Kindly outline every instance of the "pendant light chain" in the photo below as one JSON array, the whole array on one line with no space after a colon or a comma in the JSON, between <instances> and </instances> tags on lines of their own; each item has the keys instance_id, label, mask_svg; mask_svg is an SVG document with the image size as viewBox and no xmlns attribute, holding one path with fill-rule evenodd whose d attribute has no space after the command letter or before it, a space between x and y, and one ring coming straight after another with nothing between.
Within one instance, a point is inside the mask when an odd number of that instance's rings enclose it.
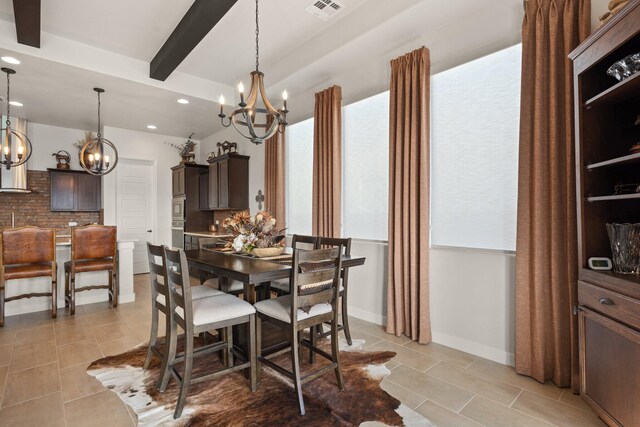
<instances>
[{"instance_id":1,"label":"pendant light chain","mask_svg":"<svg viewBox=\"0 0 640 427\"><path fill-rule=\"evenodd\" d=\"M256 38L256 71L259 71L259 15L258 0L256 0L256 32L255 30Z\"/></svg>"},{"instance_id":2,"label":"pendant light chain","mask_svg":"<svg viewBox=\"0 0 640 427\"><path fill-rule=\"evenodd\" d=\"M97 138L100 139L101 137L101 105L100 92L98 92L98 125Z\"/></svg>"},{"instance_id":3,"label":"pendant light chain","mask_svg":"<svg viewBox=\"0 0 640 427\"><path fill-rule=\"evenodd\" d=\"M11 125L10 118L10 73L7 73L7 101L6 99L7 105L7 111L6 126L8 127Z\"/></svg>"}]
</instances>

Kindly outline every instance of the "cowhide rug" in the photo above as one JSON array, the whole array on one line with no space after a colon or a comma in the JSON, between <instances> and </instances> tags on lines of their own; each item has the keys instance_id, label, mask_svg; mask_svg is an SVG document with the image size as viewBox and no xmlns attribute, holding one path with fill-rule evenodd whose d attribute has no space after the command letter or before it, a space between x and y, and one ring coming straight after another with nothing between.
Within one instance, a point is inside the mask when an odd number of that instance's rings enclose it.
<instances>
[{"instance_id":1,"label":"cowhide rug","mask_svg":"<svg viewBox=\"0 0 640 427\"><path fill-rule=\"evenodd\" d=\"M392 352L366 352L361 350L365 340L355 340L352 346L347 346L346 341L341 340L341 363L345 386L344 392L338 389L334 372L330 370L320 377L303 385L306 413L304 417L299 415L296 395L291 381L264 366L261 371L261 380L257 392L251 393L248 381L240 371L213 380L191 385L185 408L179 421L172 418L178 394L177 384L173 377L165 393L159 393L156 388L161 362L155 357L148 371L142 368L147 349L144 345L122 354L101 359L94 362L87 368L88 373L96 378L106 387L114 392L136 412L139 426L162 425L185 426L357 426L372 421L392 426L433 426L429 421L407 407L381 389L379 385L383 378L390 373L384 364L396 355ZM222 366L216 353L197 357L194 361L194 376ZM315 366L308 365L306 356L301 368L303 373L326 363L322 357L318 357ZM289 354L279 355L275 360L286 367L290 367ZM328 340L320 345L329 350Z\"/></svg>"}]
</instances>

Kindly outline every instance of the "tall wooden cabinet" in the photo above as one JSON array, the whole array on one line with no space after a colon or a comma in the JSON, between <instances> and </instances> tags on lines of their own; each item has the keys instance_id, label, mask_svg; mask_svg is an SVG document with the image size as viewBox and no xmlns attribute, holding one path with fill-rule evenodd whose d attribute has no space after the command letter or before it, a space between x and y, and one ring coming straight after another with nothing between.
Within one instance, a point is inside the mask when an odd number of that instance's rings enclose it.
<instances>
[{"instance_id":1,"label":"tall wooden cabinet","mask_svg":"<svg viewBox=\"0 0 640 427\"><path fill-rule=\"evenodd\" d=\"M617 194L616 184L640 184L640 154L628 151L634 144L640 142L640 126L635 124L640 118L640 72L620 82L606 74L607 69L615 62L640 51L640 0L632 0L623 11L585 41L570 56L574 66L578 236L579 267L578 302L581 385L581 393L584 399L608 425L640 426L640 276L593 270L588 267L589 257L612 257L606 227L607 223L640 223L640 193Z\"/></svg>"}]
</instances>

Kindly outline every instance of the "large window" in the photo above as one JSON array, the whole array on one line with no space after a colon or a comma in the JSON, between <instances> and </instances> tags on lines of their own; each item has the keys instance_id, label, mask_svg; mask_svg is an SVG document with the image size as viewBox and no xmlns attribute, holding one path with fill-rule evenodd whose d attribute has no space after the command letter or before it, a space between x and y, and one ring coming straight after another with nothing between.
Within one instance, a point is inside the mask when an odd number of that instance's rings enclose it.
<instances>
[{"instance_id":1,"label":"large window","mask_svg":"<svg viewBox=\"0 0 640 427\"><path fill-rule=\"evenodd\" d=\"M431 240L433 245L510 250L515 250L517 191L517 174L520 96L521 44L512 47L435 75L432 79L431 200Z\"/></svg>"},{"instance_id":2,"label":"large window","mask_svg":"<svg viewBox=\"0 0 640 427\"><path fill-rule=\"evenodd\" d=\"M346 106L343 110L343 235L354 238L381 240L387 240L388 216L389 112L389 91Z\"/></svg>"},{"instance_id":3,"label":"large window","mask_svg":"<svg viewBox=\"0 0 640 427\"><path fill-rule=\"evenodd\" d=\"M287 234L303 234L310 235L312 231L312 197L313 143L313 119L309 119L289 126L287 130L286 157L286 174Z\"/></svg>"}]
</instances>

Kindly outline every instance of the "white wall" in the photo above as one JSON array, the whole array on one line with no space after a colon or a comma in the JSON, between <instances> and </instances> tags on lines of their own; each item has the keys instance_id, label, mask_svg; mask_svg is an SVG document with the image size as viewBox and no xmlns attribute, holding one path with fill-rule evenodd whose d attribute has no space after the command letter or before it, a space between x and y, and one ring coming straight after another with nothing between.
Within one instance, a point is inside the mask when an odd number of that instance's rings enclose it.
<instances>
[{"instance_id":1,"label":"white wall","mask_svg":"<svg viewBox=\"0 0 640 427\"><path fill-rule=\"evenodd\" d=\"M31 157L28 162L28 170L43 170L56 167L56 161L52 154L60 150L67 150L71 155L71 169L80 169L78 157L78 149L73 144L84 139L85 131L83 130L52 126L28 122L28 136L32 143L33 147L33 152Z\"/></svg>"},{"instance_id":2,"label":"white wall","mask_svg":"<svg viewBox=\"0 0 640 427\"><path fill-rule=\"evenodd\" d=\"M249 204L251 213L254 214L258 211L258 203L254 200L259 190L264 191L264 145L255 145L240 135L232 126L205 138L200 141L200 148L201 158L200 163L207 164L206 158L208 153L217 151L216 142L238 142L238 153L244 155L250 156L249 165Z\"/></svg>"},{"instance_id":3,"label":"white wall","mask_svg":"<svg viewBox=\"0 0 640 427\"><path fill-rule=\"evenodd\" d=\"M155 244L162 244L171 245L171 223L172 177L170 168L178 164L181 160L175 149L166 143L180 144L185 142L185 138L180 138L116 128L105 126L104 131L105 137L116 144L121 160L122 158L154 161L156 168L157 207L154 222L154 234ZM116 176L114 172L103 177L103 199L105 224L116 224ZM196 153L196 159L200 158L199 144Z\"/></svg>"}]
</instances>

